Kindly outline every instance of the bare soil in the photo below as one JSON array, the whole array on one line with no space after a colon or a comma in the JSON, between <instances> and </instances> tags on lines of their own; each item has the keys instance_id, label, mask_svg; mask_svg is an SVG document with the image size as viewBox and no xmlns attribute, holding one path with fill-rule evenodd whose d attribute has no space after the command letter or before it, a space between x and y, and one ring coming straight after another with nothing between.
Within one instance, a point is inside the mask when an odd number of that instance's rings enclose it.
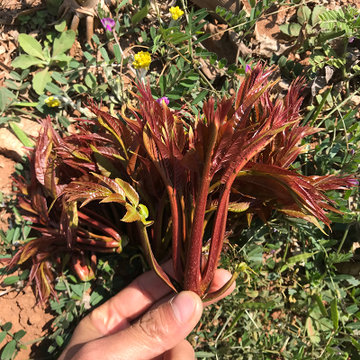
<instances>
[{"instance_id":1,"label":"bare soil","mask_svg":"<svg viewBox=\"0 0 360 360\"><path fill-rule=\"evenodd\" d=\"M47 353L46 344L47 343L42 341L50 331L53 317L48 311L37 304L31 287L26 287L19 291L12 291L0 297L0 323L3 324L10 321L13 325L10 332L14 333L22 329L26 331L26 335L20 341L26 345L26 349L20 351L16 358L18 360L24 360L33 359L40 360L51 359Z\"/></svg>"}]
</instances>

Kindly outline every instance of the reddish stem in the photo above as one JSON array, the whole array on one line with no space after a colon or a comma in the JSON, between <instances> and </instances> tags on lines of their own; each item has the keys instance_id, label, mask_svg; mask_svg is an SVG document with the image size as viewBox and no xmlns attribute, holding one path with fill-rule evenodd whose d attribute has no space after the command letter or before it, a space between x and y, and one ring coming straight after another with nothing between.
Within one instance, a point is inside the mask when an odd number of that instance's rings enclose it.
<instances>
[{"instance_id":1,"label":"reddish stem","mask_svg":"<svg viewBox=\"0 0 360 360\"><path fill-rule=\"evenodd\" d=\"M93 218L91 218L87 215L80 211L78 213L78 217L80 218L90 225L108 234L112 237L118 241L121 241L121 237L114 229L109 226L107 226Z\"/></svg>"},{"instance_id":2,"label":"reddish stem","mask_svg":"<svg viewBox=\"0 0 360 360\"><path fill-rule=\"evenodd\" d=\"M180 240L181 239L180 232L181 229L179 225L181 213L179 211L178 203L176 193L176 189L174 189L169 186L167 186L169 197L171 211L172 221L172 258L174 269L176 279L180 282L182 278L182 269L180 252L182 247Z\"/></svg>"},{"instance_id":3,"label":"reddish stem","mask_svg":"<svg viewBox=\"0 0 360 360\"><path fill-rule=\"evenodd\" d=\"M212 280L215 272L217 268L221 253L223 245L224 237L226 229L226 225L228 212L228 208L230 193L232 185L235 180L237 175L246 164L247 160L245 159L239 163L236 169L233 174L229 177L221 194L219 203L216 214L212 235L210 248L208 260L205 270L203 274L203 278L201 286L203 291L206 291Z\"/></svg>"},{"instance_id":4,"label":"reddish stem","mask_svg":"<svg viewBox=\"0 0 360 360\"><path fill-rule=\"evenodd\" d=\"M212 235L210 248L208 260L205 269L203 273L203 277L201 287L202 292L205 292L210 284L214 276L215 271L217 268L223 244L224 236L226 228L227 215L228 211L228 207L231 185L231 183L229 187L227 183L220 197L220 201L217 209L216 214Z\"/></svg>"},{"instance_id":5,"label":"reddish stem","mask_svg":"<svg viewBox=\"0 0 360 360\"><path fill-rule=\"evenodd\" d=\"M212 126L208 150L205 159L205 163L202 176L202 180L200 190L196 200L196 204L194 212L191 235L187 251L184 278L184 289L193 291L200 295L202 294L200 285L201 281L201 261L202 243L204 227L204 221L208 195L211 179L210 170L211 172L211 160L216 141L218 130L215 124L211 122L210 126Z\"/></svg>"}]
</instances>

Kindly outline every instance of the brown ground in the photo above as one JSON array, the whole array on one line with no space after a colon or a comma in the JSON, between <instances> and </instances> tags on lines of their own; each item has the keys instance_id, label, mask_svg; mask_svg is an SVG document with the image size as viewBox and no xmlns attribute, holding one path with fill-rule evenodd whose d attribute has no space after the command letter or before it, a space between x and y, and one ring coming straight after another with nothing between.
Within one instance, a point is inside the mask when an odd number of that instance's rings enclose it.
<instances>
[{"instance_id":1,"label":"brown ground","mask_svg":"<svg viewBox=\"0 0 360 360\"><path fill-rule=\"evenodd\" d=\"M0 284L0 325L10 321L13 325L10 332L14 333L22 329L26 331L26 335L22 338L22 343L27 345L27 349L20 352L16 359L19 360L27 360L31 358L38 360L45 359L46 351L40 344L41 338L45 336L50 328L53 316L39 306L35 304L35 298L32 289L28 286L21 291L15 290L11 287L2 287ZM14 171L15 161L0 154L0 191L5 196L11 195L12 191L12 180L11 176ZM8 223L9 215L6 210L0 207L0 230L5 231L8 227ZM0 351L7 342L10 338L2 342L0 346ZM37 355L30 356L33 352Z\"/></svg>"},{"instance_id":2,"label":"brown ground","mask_svg":"<svg viewBox=\"0 0 360 360\"><path fill-rule=\"evenodd\" d=\"M10 194L12 189L12 183L11 176L14 171L15 163L13 160L6 157L0 154L0 192L4 193L5 194Z\"/></svg>"},{"instance_id":3,"label":"brown ground","mask_svg":"<svg viewBox=\"0 0 360 360\"><path fill-rule=\"evenodd\" d=\"M22 291L12 291L0 297L0 323L10 322L13 324L11 332L14 333L22 329L26 331L26 335L22 338L21 342L27 346L27 350L23 350L16 356L16 360L27 360L31 358L38 360L49 358L47 355L46 348L41 343L42 337L46 336L50 328L53 316L47 312L41 307L35 304L35 298L31 288L26 286Z\"/></svg>"},{"instance_id":4,"label":"brown ground","mask_svg":"<svg viewBox=\"0 0 360 360\"><path fill-rule=\"evenodd\" d=\"M44 342L41 345L41 338L48 334L53 318L53 315L35 303L35 297L31 288L27 287L20 291L16 290L9 286L3 288L0 281L0 325L10 321L13 325L10 332L14 333L22 329L26 331L26 335L22 338L22 343L27 345L27 349L20 352L16 358L18 360L27 360L31 358L38 360L45 359L47 354ZM12 180L11 176L14 171L15 161L0 154L0 191L6 196L11 195L12 191ZM8 227L9 212L2 208L0 203L0 230L5 231ZM9 338L3 341L0 346L0 353L3 346L11 339Z\"/></svg>"}]
</instances>

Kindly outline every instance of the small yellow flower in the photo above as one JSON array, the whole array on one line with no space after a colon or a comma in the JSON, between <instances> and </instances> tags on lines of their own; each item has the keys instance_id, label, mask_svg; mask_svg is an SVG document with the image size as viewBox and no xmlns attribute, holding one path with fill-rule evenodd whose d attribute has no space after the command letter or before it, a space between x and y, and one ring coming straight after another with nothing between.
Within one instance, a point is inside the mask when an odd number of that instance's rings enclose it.
<instances>
[{"instance_id":1,"label":"small yellow flower","mask_svg":"<svg viewBox=\"0 0 360 360\"><path fill-rule=\"evenodd\" d=\"M176 20L181 17L184 13L184 11L183 11L178 7L180 6L175 6L177 7L171 7L169 11L170 11L171 15L173 20Z\"/></svg>"},{"instance_id":2,"label":"small yellow flower","mask_svg":"<svg viewBox=\"0 0 360 360\"><path fill-rule=\"evenodd\" d=\"M45 104L49 107L56 107L60 106L61 103L59 99L53 96L51 96L44 100Z\"/></svg>"},{"instance_id":3,"label":"small yellow flower","mask_svg":"<svg viewBox=\"0 0 360 360\"><path fill-rule=\"evenodd\" d=\"M148 69L150 65L151 61L151 56L149 52L147 52L141 51L134 55L134 60L133 65L135 69Z\"/></svg>"}]
</instances>

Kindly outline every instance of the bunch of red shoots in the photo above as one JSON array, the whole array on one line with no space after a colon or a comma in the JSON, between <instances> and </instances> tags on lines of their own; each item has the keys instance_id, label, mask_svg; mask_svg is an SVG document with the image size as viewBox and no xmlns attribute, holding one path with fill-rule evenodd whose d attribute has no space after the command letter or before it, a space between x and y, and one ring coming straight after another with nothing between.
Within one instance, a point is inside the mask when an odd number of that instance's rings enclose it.
<instances>
[{"instance_id":1,"label":"bunch of red shoots","mask_svg":"<svg viewBox=\"0 0 360 360\"><path fill-rule=\"evenodd\" d=\"M288 216L305 219L319 227L323 224L329 227L328 211L338 211L324 194L326 190L343 189L356 185L356 181L350 177L324 176L304 176L289 168L304 148L300 145L304 137L316 133L319 129L300 125L301 81L293 83L284 99L272 100L270 94L273 83L268 80L273 70L265 71L260 65L247 74L235 97L218 101L211 98L205 103L200 116L195 116L186 110L174 111L163 102L159 103L153 98L149 87L138 85L138 109L130 108L132 115L113 117L91 104L90 110L98 116L96 120L78 120L75 134L61 137L52 127L49 119L43 120L43 129L31 157L31 182L27 184L19 178L20 204L25 216L33 222L34 229L39 230L39 237L23 245L11 261L10 266L31 261L30 280L35 280L42 302L53 292L54 260L62 263L71 261L80 278L84 280L94 276L96 253L121 251L126 242L139 243L152 269L175 291L183 289L194 291L205 299L217 296L231 284L235 276L215 294L207 293L218 264L224 241L234 229L227 226L230 218L232 227L250 223L254 215L266 221L275 210ZM169 256L172 260L173 271L169 274L158 264Z\"/></svg>"}]
</instances>

